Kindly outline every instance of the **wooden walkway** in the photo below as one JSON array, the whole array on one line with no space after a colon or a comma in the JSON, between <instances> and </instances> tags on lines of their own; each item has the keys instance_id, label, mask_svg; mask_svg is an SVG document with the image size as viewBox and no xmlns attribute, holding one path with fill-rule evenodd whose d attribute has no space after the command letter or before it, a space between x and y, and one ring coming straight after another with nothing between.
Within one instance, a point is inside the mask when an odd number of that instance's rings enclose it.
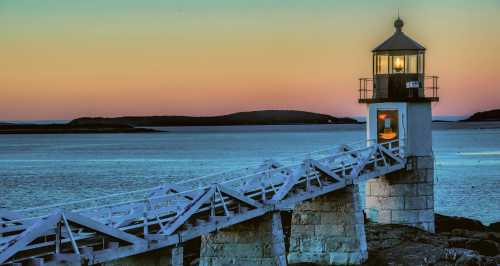
<instances>
[{"instance_id":1,"label":"wooden walkway","mask_svg":"<svg viewBox=\"0 0 500 266\"><path fill-rule=\"evenodd\" d=\"M306 158L302 162L291 165L284 165L275 161L267 161L256 170L238 176L233 172L221 176L220 181L195 188L187 184L177 184L165 185L150 189L142 197L124 202L83 209L69 209L63 204L55 205L47 209L43 215L33 217L20 211L0 210L0 265L20 265L27 262L36 265L56 265L63 261L79 265L83 262L90 265L114 260L178 244L207 234L211 232L261 216L271 211L292 209L296 204L343 188L349 185L390 173L405 168L406 162L400 151L399 141L358 148L343 145L323 153L319 156Z\"/></svg>"}]
</instances>

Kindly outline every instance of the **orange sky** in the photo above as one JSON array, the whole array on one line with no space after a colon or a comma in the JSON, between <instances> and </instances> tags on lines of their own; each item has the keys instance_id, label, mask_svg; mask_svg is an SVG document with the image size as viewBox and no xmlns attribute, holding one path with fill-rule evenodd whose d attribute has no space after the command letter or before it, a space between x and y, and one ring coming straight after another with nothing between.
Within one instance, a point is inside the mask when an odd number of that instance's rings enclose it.
<instances>
[{"instance_id":1,"label":"orange sky","mask_svg":"<svg viewBox=\"0 0 500 266\"><path fill-rule=\"evenodd\" d=\"M223 0L205 1L24 1L8 0L0 2L0 107L0 120L29 119L68 119L84 116L153 115L169 114L208 115L260 109L298 109L341 116L364 115L365 106L357 104L357 78L371 76L371 49L391 35L395 11L399 8L405 24L404 31L427 48L427 74L440 75L440 102L434 106L434 115L465 115L476 111L500 107L500 2L495 0L477 2L467 1L355 1L251 1Z\"/></svg>"}]
</instances>

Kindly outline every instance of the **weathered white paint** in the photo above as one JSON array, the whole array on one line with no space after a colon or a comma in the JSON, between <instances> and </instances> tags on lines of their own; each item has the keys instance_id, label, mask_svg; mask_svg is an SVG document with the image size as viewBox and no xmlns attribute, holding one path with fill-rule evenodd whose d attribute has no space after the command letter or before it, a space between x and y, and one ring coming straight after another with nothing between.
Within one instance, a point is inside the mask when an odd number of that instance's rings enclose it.
<instances>
[{"instance_id":1,"label":"weathered white paint","mask_svg":"<svg viewBox=\"0 0 500 266\"><path fill-rule=\"evenodd\" d=\"M404 158L408 161L406 169L380 176L367 182L365 190L366 196L366 213L371 220L381 223L402 224L414 226L434 233L434 201L433 188L434 160L432 150L432 115L430 102L387 102L383 103L368 104L367 137L373 145L377 139L377 110L397 110L399 114L398 124L400 137L403 141Z\"/></svg>"},{"instance_id":2,"label":"weathered white paint","mask_svg":"<svg viewBox=\"0 0 500 266\"><path fill-rule=\"evenodd\" d=\"M417 103L407 103L407 150L407 156L432 156L432 119L431 102L419 102Z\"/></svg>"}]
</instances>

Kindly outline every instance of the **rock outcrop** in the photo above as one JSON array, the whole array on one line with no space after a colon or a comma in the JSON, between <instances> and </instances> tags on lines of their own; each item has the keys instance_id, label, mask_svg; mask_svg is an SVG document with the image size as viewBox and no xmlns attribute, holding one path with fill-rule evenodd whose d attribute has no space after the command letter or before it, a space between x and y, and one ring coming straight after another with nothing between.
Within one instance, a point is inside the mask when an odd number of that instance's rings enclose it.
<instances>
[{"instance_id":1,"label":"rock outcrop","mask_svg":"<svg viewBox=\"0 0 500 266\"><path fill-rule=\"evenodd\" d=\"M479 221L467 218L447 216L436 214L436 235L415 228L398 225L383 225L370 223L366 225L369 254L369 259L366 265L462 265L492 266L500 264L500 233L492 231L492 226L485 226Z\"/></svg>"},{"instance_id":2,"label":"rock outcrop","mask_svg":"<svg viewBox=\"0 0 500 266\"><path fill-rule=\"evenodd\" d=\"M480 221L463 217L449 216L444 215L436 214L436 232L450 232L454 229L466 229L474 231L483 231L487 230L487 226L483 225Z\"/></svg>"}]
</instances>

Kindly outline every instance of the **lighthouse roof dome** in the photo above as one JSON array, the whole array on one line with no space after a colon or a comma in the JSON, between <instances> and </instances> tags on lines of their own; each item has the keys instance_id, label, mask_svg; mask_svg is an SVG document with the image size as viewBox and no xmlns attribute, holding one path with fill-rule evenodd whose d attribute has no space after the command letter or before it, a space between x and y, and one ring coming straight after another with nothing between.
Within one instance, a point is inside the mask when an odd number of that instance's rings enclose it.
<instances>
[{"instance_id":1,"label":"lighthouse roof dome","mask_svg":"<svg viewBox=\"0 0 500 266\"><path fill-rule=\"evenodd\" d=\"M426 48L420 44L409 37L404 33L403 34L402 28L404 24L403 20L398 17L394 23L396 30L393 35L386 40L382 43L372 50L372 52L379 52L390 51L407 50L422 51Z\"/></svg>"}]
</instances>

